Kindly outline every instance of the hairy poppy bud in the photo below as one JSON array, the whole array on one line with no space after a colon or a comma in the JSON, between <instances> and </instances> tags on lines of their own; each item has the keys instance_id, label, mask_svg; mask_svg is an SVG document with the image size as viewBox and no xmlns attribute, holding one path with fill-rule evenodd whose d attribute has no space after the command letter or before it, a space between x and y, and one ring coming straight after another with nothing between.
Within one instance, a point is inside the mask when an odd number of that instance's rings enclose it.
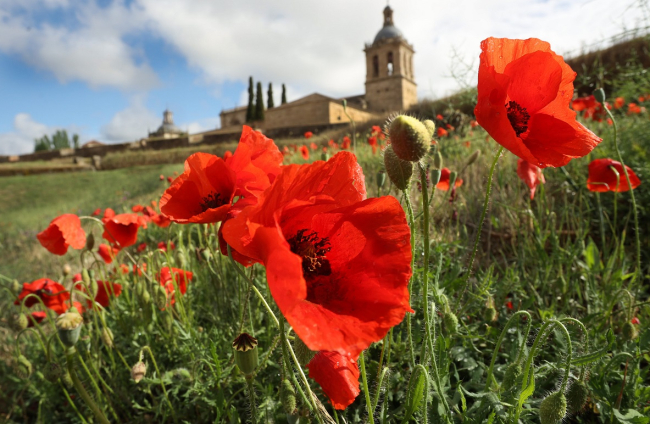
<instances>
[{"instance_id":1,"label":"hairy poppy bud","mask_svg":"<svg viewBox=\"0 0 650 424\"><path fill-rule=\"evenodd\" d=\"M30 377L32 373L32 364L25 356L20 354L14 363L14 369L17 375L22 379L26 379Z\"/></svg>"},{"instance_id":2,"label":"hairy poppy bud","mask_svg":"<svg viewBox=\"0 0 650 424\"><path fill-rule=\"evenodd\" d=\"M389 137L395 153L400 159L412 162L416 162L423 158L429 150L431 137L429 131L425 125L417 119L406 115L399 115L391 121L389 128Z\"/></svg>"},{"instance_id":3,"label":"hairy poppy bud","mask_svg":"<svg viewBox=\"0 0 650 424\"><path fill-rule=\"evenodd\" d=\"M385 183L386 179L386 175L385 171L379 171L376 175L376 181L378 188L382 188Z\"/></svg>"},{"instance_id":4,"label":"hairy poppy bud","mask_svg":"<svg viewBox=\"0 0 650 424\"><path fill-rule=\"evenodd\" d=\"M56 383L58 379L63 377L63 370L60 365L56 362L48 362L45 367L44 376L49 382Z\"/></svg>"},{"instance_id":5,"label":"hairy poppy bud","mask_svg":"<svg viewBox=\"0 0 650 424\"><path fill-rule=\"evenodd\" d=\"M83 319L81 315L77 312L75 308L71 308L65 313L59 316L56 320L56 326L59 337L65 346L69 347L73 347L79 339Z\"/></svg>"},{"instance_id":6,"label":"hairy poppy bud","mask_svg":"<svg viewBox=\"0 0 650 424\"><path fill-rule=\"evenodd\" d=\"M465 166L469 166L476 162L476 161L480 156L481 152L480 150L476 150L469 158Z\"/></svg>"},{"instance_id":7,"label":"hairy poppy bud","mask_svg":"<svg viewBox=\"0 0 650 424\"><path fill-rule=\"evenodd\" d=\"M28 320L26 315L21 313L17 313L19 314L14 314L9 317L9 321L8 323L11 329L17 332L24 330L28 325Z\"/></svg>"},{"instance_id":8,"label":"hairy poppy bud","mask_svg":"<svg viewBox=\"0 0 650 424\"><path fill-rule=\"evenodd\" d=\"M435 190L436 185L439 183L441 176L441 171L438 169L435 169L431 170L430 179L431 177L431 183Z\"/></svg>"},{"instance_id":9,"label":"hairy poppy bud","mask_svg":"<svg viewBox=\"0 0 650 424\"><path fill-rule=\"evenodd\" d=\"M145 290L145 284L140 282L135 284L135 292L138 297L141 297Z\"/></svg>"},{"instance_id":10,"label":"hairy poppy bud","mask_svg":"<svg viewBox=\"0 0 650 424\"><path fill-rule=\"evenodd\" d=\"M174 319L171 313L167 311L166 311L161 316L164 328L169 332L171 332L172 331Z\"/></svg>"},{"instance_id":11,"label":"hairy poppy bud","mask_svg":"<svg viewBox=\"0 0 650 424\"><path fill-rule=\"evenodd\" d=\"M103 342L107 348L112 349L113 347L113 341L114 339L113 334L110 328L104 327L102 330L101 334L101 338Z\"/></svg>"},{"instance_id":12,"label":"hairy poppy bud","mask_svg":"<svg viewBox=\"0 0 650 424\"><path fill-rule=\"evenodd\" d=\"M458 328L458 318L453 312L449 311L445 311L443 314L443 322L446 330L449 335L456 335Z\"/></svg>"},{"instance_id":13,"label":"hairy poppy bud","mask_svg":"<svg viewBox=\"0 0 650 424\"><path fill-rule=\"evenodd\" d=\"M139 361L132 367L131 372L131 378L135 381L133 382L138 383L145 377L147 368L145 363L141 361Z\"/></svg>"},{"instance_id":14,"label":"hairy poppy bud","mask_svg":"<svg viewBox=\"0 0 650 424\"><path fill-rule=\"evenodd\" d=\"M438 150L435 155L434 157L433 166L436 170L441 170L443 166L443 159L441 154Z\"/></svg>"},{"instance_id":15,"label":"hairy poppy bud","mask_svg":"<svg viewBox=\"0 0 650 424\"><path fill-rule=\"evenodd\" d=\"M302 366L306 366L311 360L315 355L317 353L309 349L306 345L300 338L296 336L293 343L293 347L298 361Z\"/></svg>"},{"instance_id":16,"label":"hairy poppy bud","mask_svg":"<svg viewBox=\"0 0 650 424\"><path fill-rule=\"evenodd\" d=\"M90 284L91 280L90 274L87 269L83 269L82 272L81 271L83 281L88 285Z\"/></svg>"},{"instance_id":17,"label":"hairy poppy bud","mask_svg":"<svg viewBox=\"0 0 650 424\"><path fill-rule=\"evenodd\" d=\"M145 304L145 305L149 303L151 299L151 296L147 290L144 290L140 298L143 304Z\"/></svg>"},{"instance_id":18,"label":"hairy poppy bud","mask_svg":"<svg viewBox=\"0 0 650 424\"><path fill-rule=\"evenodd\" d=\"M606 97L606 96L605 92L603 88L597 88L593 93L594 96L596 101L597 101L604 104Z\"/></svg>"},{"instance_id":19,"label":"hairy poppy bud","mask_svg":"<svg viewBox=\"0 0 650 424\"><path fill-rule=\"evenodd\" d=\"M556 424L562 420L566 414L567 410L567 401L565 395L560 392L554 392L543 400L540 405L539 411L541 424Z\"/></svg>"},{"instance_id":20,"label":"hairy poppy bud","mask_svg":"<svg viewBox=\"0 0 650 424\"><path fill-rule=\"evenodd\" d=\"M638 336L638 331L634 325L630 322L627 322L623 325L622 330L622 336L624 341L629 341L637 338Z\"/></svg>"},{"instance_id":21,"label":"hairy poppy bud","mask_svg":"<svg viewBox=\"0 0 650 424\"><path fill-rule=\"evenodd\" d=\"M164 287L163 287L159 285L154 287L154 301L157 307L161 310L165 308L167 304L167 293Z\"/></svg>"},{"instance_id":22,"label":"hairy poppy bud","mask_svg":"<svg viewBox=\"0 0 650 424\"><path fill-rule=\"evenodd\" d=\"M433 138L435 134L435 123L431 120L424 120L423 123L428 132L429 132L430 138Z\"/></svg>"},{"instance_id":23,"label":"hairy poppy bud","mask_svg":"<svg viewBox=\"0 0 650 424\"><path fill-rule=\"evenodd\" d=\"M414 369L409 380L405 405L405 417L403 422L407 422L411 417L420 407L424 398L426 397L428 382L428 374L425 368L419 363Z\"/></svg>"},{"instance_id":24,"label":"hairy poppy bud","mask_svg":"<svg viewBox=\"0 0 650 424\"><path fill-rule=\"evenodd\" d=\"M457 172L453 171L451 171L449 177L449 189L447 190L451 190L455 187L455 183L457 178Z\"/></svg>"},{"instance_id":25,"label":"hairy poppy bud","mask_svg":"<svg viewBox=\"0 0 650 424\"><path fill-rule=\"evenodd\" d=\"M329 159L329 154L325 152L321 153L321 160L324 161L328 161Z\"/></svg>"},{"instance_id":26,"label":"hairy poppy bud","mask_svg":"<svg viewBox=\"0 0 650 424\"><path fill-rule=\"evenodd\" d=\"M284 411L288 414L292 414L295 412L297 403L296 402L296 393L295 389L291 383L288 379L284 379L281 384L280 391L280 398Z\"/></svg>"},{"instance_id":27,"label":"hairy poppy bud","mask_svg":"<svg viewBox=\"0 0 650 424\"><path fill-rule=\"evenodd\" d=\"M61 378L66 387L70 388L73 386L73 382L70 374L69 371L66 370L65 369Z\"/></svg>"},{"instance_id":28,"label":"hairy poppy bud","mask_svg":"<svg viewBox=\"0 0 650 424\"><path fill-rule=\"evenodd\" d=\"M578 380L572 383L567 391L567 405L569 412L576 413L580 411L584 406L587 400L588 396L588 389L586 385L583 381Z\"/></svg>"},{"instance_id":29,"label":"hairy poppy bud","mask_svg":"<svg viewBox=\"0 0 650 424\"><path fill-rule=\"evenodd\" d=\"M191 374L189 370L185 368L178 368L173 370L165 372L162 379L173 381L171 382L184 383L191 382L192 378Z\"/></svg>"},{"instance_id":30,"label":"hairy poppy bud","mask_svg":"<svg viewBox=\"0 0 650 424\"><path fill-rule=\"evenodd\" d=\"M258 358L257 339L246 333L242 333L233 341L232 345L235 350L235 362L242 373L248 377L252 375L257 367L258 363Z\"/></svg>"},{"instance_id":31,"label":"hairy poppy bud","mask_svg":"<svg viewBox=\"0 0 650 424\"><path fill-rule=\"evenodd\" d=\"M70 274L72 270L70 265L65 263L62 269L64 275L66 276Z\"/></svg>"},{"instance_id":32,"label":"hairy poppy bud","mask_svg":"<svg viewBox=\"0 0 650 424\"><path fill-rule=\"evenodd\" d=\"M495 308L490 306L491 307L486 307L483 312L483 317L484 321L489 322L493 322L496 320L497 316L497 312Z\"/></svg>"},{"instance_id":33,"label":"hairy poppy bud","mask_svg":"<svg viewBox=\"0 0 650 424\"><path fill-rule=\"evenodd\" d=\"M388 146L384 152L384 162L387 175L395 186L400 190L404 190L408 187L413 171L413 166L411 162L400 159L395 153L392 146Z\"/></svg>"},{"instance_id":34,"label":"hairy poppy bud","mask_svg":"<svg viewBox=\"0 0 650 424\"><path fill-rule=\"evenodd\" d=\"M22 291L22 285L18 282L19 281L14 279L12 282L11 289L12 292L17 295Z\"/></svg>"},{"instance_id":35,"label":"hairy poppy bud","mask_svg":"<svg viewBox=\"0 0 650 424\"><path fill-rule=\"evenodd\" d=\"M92 251L94 247L95 241L93 233L91 233L87 236L86 243L86 248L88 251Z\"/></svg>"},{"instance_id":36,"label":"hairy poppy bud","mask_svg":"<svg viewBox=\"0 0 650 424\"><path fill-rule=\"evenodd\" d=\"M522 374L522 368L519 363L515 362L510 364L506 369L503 380L500 388L504 391L508 391L514 386L516 382L518 377Z\"/></svg>"}]
</instances>

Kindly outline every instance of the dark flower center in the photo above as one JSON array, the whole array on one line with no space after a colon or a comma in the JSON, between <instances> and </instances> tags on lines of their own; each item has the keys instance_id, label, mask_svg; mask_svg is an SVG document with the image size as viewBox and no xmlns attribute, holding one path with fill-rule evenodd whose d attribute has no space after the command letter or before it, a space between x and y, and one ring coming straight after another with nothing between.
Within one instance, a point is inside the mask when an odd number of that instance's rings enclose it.
<instances>
[{"instance_id":1,"label":"dark flower center","mask_svg":"<svg viewBox=\"0 0 650 424\"><path fill-rule=\"evenodd\" d=\"M203 212L209 209L214 209L224 205L227 201L225 199L221 199L221 193L212 193L207 196L203 197L200 206Z\"/></svg>"},{"instance_id":2,"label":"dark flower center","mask_svg":"<svg viewBox=\"0 0 650 424\"><path fill-rule=\"evenodd\" d=\"M318 276L329 276L331 272L330 264L325 255L332 249L328 238L320 238L315 231L305 235L308 229L301 229L292 237L287 240L290 246L290 250L294 253L302 257L302 264L303 274L306 280L312 279Z\"/></svg>"},{"instance_id":3,"label":"dark flower center","mask_svg":"<svg viewBox=\"0 0 650 424\"><path fill-rule=\"evenodd\" d=\"M510 101L505 105L507 112L507 116L518 138L522 133L527 132L528 126L528 121L530 118L530 116L526 109L522 107L514 101Z\"/></svg>"}]
</instances>

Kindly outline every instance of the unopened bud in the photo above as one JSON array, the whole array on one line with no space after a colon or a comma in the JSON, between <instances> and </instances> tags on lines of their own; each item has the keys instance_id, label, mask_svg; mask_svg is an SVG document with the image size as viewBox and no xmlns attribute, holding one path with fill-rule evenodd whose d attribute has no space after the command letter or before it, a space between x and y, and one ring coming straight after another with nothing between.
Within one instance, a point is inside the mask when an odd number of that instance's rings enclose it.
<instances>
[{"instance_id":1,"label":"unopened bud","mask_svg":"<svg viewBox=\"0 0 650 424\"><path fill-rule=\"evenodd\" d=\"M586 385L583 381L578 380L572 383L567 391L567 405L569 412L574 413L578 413L584 406L587 400L588 396L588 389Z\"/></svg>"},{"instance_id":2,"label":"unopened bud","mask_svg":"<svg viewBox=\"0 0 650 424\"><path fill-rule=\"evenodd\" d=\"M135 292L138 297L141 297L145 290L145 284L141 282L139 282L135 284Z\"/></svg>"},{"instance_id":3,"label":"unopened bud","mask_svg":"<svg viewBox=\"0 0 650 424\"><path fill-rule=\"evenodd\" d=\"M432 187L433 185L434 189L439 182L441 177L441 170L437 169L433 169L430 174L431 181Z\"/></svg>"},{"instance_id":4,"label":"unopened bud","mask_svg":"<svg viewBox=\"0 0 650 424\"><path fill-rule=\"evenodd\" d=\"M455 183L457 178L457 172L455 171L451 171L449 177L449 189L447 190L451 190L455 187Z\"/></svg>"},{"instance_id":5,"label":"unopened bud","mask_svg":"<svg viewBox=\"0 0 650 424\"><path fill-rule=\"evenodd\" d=\"M329 154L325 152L322 152L321 155L321 160L324 161L328 161L329 159Z\"/></svg>"},{"instance_id":6,"label":"unopened bud","mask_svg":"<svg viewBox=\"0 0 650 424\"><path fill-rule=\"evenodd\" d=\"M443 322L446 330L449 335L455 335L458 330L458 318L453 312L449 311L445 311L443 314Z\"/></svg>"},{"instance_id":7,"label":"unopened bud","mask_svg":"<svg viewBox=\"0 0 650 424\"><path fill-rule=\"evenodd\" d=\"M73 386L73 382L70 374L69 371L66 370L65 369L61 378L66 387L70 388L71 387Z\"/></svg>"},{"instance_id":8,"label":"unopened bud","mask_svg":"<svg viewBox=\"0 0 650 424\"><path fill-rule=\"evenodd\" d=\"M33 368L31 363L25 356L20 354L14 363L14 369L19 378L26 379L31 376Z\"/></svg>"},{"instance_id":9,"label":"unopened bud","mask_svg":"<svg viewBox=\"0 0 650 424\"><path fill-rule=\"evenodd\" d=\"M157 285L154 289L154 301L157 307L162 310L166 308L167 302L167 293L164 287Z\"/></svg>"},{"instance_id":10,"label":"unopened bud","mask_svg":"<svg viewBox=\"0 0 650 424\"><path fill-rule=\"evenodd\" d=\"M605 92L603 88L597 88L593 93L594 96L596 101L597 101L604 104L605 100L606 100L606 96Z\"/></svg>"},{"instance_id":11,"label":"unopened bud","mask_svg":"<svg viewBox=\"0 0 650 424\"><path fill-rule=\"evenodd\" d=\"M567 401L565 395L560 392L554 392L543 400L540 405L539 410L541 424L556 424L562 421L567 411Z\"/></svg>"},{"instance_id":12,"label":"unopened bud","mask_svg":"<svg viewBox=\"0 0 650 424\"><path fill-rule=\"evenodd\" d=\"M436 170L441 170L443 166L443 159L441 154L440 151L437 151L434 157L433 166Z\"/></svg>"},{"instance_id":13,"label":"unopened bud","mask_svg":"<svg viewBox=\"0 0 650 424\"><path fill-rule=\"evenodd\" d=\"M88 285L90 284L91 280L90 274L88 270L87 269L83 269L81 273L83 281Z\"/></svg>"},{"instance_id":14,"label":"unopened bud","mask_svg":"<svg viewBox=\"0 0 650 424\"><path fill-rule=\"evenodd\" d=\"M10 328L16 332L19 332L27 328L28 324L28 320L26 315L22 313L18 313L10 316L8 324Z\"/></svg>"},{"instance_id":15,"label":"unopened bud","mask_svg":"<svg viewBox=\"0 0 650 424\"><path fill-rule=\"evenodd\" d=\"M522 368L519 363L515 362L510 364L506 369L502 383L501 387L502 391L507 391L511 389L515 384L518 378L522 373Z\"/></svg>"},{"instance_id":16,"label":"unopened bud","mask_svg":"<svg viewBox=\"0 0 650 424\"><path fill-rule=\"evenodd\" d=\"M389 136L394 152L400 159L412 162L416 162L423 158L429 150L431 137L429 131L425 125L417 119L406 115L399 115L391 121L389 129Z\"/></svg>"},{"instance_id":17,"label":"unopened bud","mask_svg":"<svg viewBox=\"0 0 650 424\"><path fill-rule=\"evenodd\" d=\"M63 370L59 364L55 362L48 362L45 367L44 374L45 379L52 383L56 383L58 379L63 376Z\"/></svg>"},{"instance_id":18,"label":"unopened bud","mask_svg":"<svg viewBox=\"0 0 650 424\"><path fill-rule=\"evenodd\" d=\"M386 175L385 171L379 171L376 175L376 181L378 188L382 188L384 186L386 179Z\"/></svg>"},{"instance_id":19,"label":"unopened bud","mask_svg":"<svg viewBox=\"0 0 650 424\"><path fill-rule=\"evenodd\" d=\"M147 290L145 289L140 297L141 300L144 305L145 303L145 305L149 303L151 299L151 296Z\"/></svg>"},{"instance_id":20,"label":"unopened bud","mask_svg":"<svg viewBox=\"0 0 650 424\"><path fill-rule=\"evenodd\" d=\"M169 332L171 332L173 327L174 319L172 313L168 311L165 311L165 313L161 314L161 318L163 323L163 327Z\"/></svg>"},{"instance_id":21,"label":"unopened bud","mask_svg":"<svg viewBox=\"0 0 650 424\"><path fill-rule=\"evenodd\" d=\"M235 350L235 362L243 374L247 376L251 376L257 367L258 363L258 351L257 347L258 343L255 338L246 333L242 333L233 341L232 345Z\"/></svg>"},{"instance_id":22,"label":"unopened bud","mask_svg":"<svg viewBox=\"0 0 650 424\"><path fill-rule=\"evenodd\" d=\"M394 152L392 145L389 145L384 152L384 161L386 173L394 185L400 190L405 190L409 185L413 170L413 166L411 162L400 159Z\"/></svg>"},{"instance_id":23,"label":"unopened bud","mask_svg":"<svg viewBox=\"0 0 650 424\"><path fill-rule=\"evenodd\" d=\"M293 343L293 348L299 363L303 366L306 366L313 358L316 354L316 352L309 349L305 343L297 336L296 336Z\"/></svg>"},{"instance_id":24,"label":"unopened bud","mask_svg":"<svg viewBox=\"0 0 650 424\"><path fill-rule=\"evenodd\" d=\"M65 263L62 269L64 275L66 276L70 274L72 270L70 265Z\"/></svg>"},{"instance_id":25,"label":"unopened bud","mask_svg":"<svg viewBox=\"0 0 650 424\"><path fill-rule=\"evenodd\" d=\"M94 247L95 243L95 241L93 233L91 233L87 236L86 243L86 248L88 251L92 251Z\"/></svg>"},{"instance_id":26,"label":"unopened bud","mask_svg":"<svg viewBox=\"0 0 650 424\"><path fill-rule=\"evenodd\" d=\"M622 330L622 336L624 341L629 341L637 338L638 336L638 331L635 325L630 322L627 322L623 325Z\"/></svg>"},{"instance_id":27,"label":"unopened bud","mask_svg":"<svg viewBox=\"0 0 650 424\"><path fill-rule=\"evenodd\" d=\"M281 384L280 391L280 398L284 411L288 414L293 415L296 409L297 404L296 399L296 393L295 389L291 383L288 379L284 379Z\"/></svg>"},{"instance_id":28,"label":"unopened bud","mask_svg":"<svg viewBox=\"0 0 650 424\"><path fill-rule=\"evenodd\" d=\"M432 138L433 138L435 134L435 123L431 120L424 120L423 123L429 133L431 139Z\"/></svg>"},{"instance_id":29,"label":"unopened bud","mask_svg":"<svg viewBox=\"0 0 650 424\"><path fill-rule=\"evenodd\" d=\"M19 281L14 279L12 282L11 289L12 292L17 295L22 291L22 285L18 282Z\"/></svg>"},{"instance_id":30,"label":"unopened bud","mask_svg":"<svg viewBox=\"0 0 650 424\"><path fill-rule=\"evenodd\" d=\"M65 346L72 347L75 345L79 338L83 320L82 316L78 313L74 307L72 307L65 313L60 315L56 320L56 326L59 337Z\"/></svg>"},{"instance_id":31,"label":"unopened bud","mask_svg":"<svg viewBox=\"0 0 650 424\"><path fill-rule=\"evenodd\" d=\"M141 361L140 361L134 365L131 370L131 378L135 381L133 382L138 383L145 377L147 368L145 363Z\"/></svg>"},{"instance_id":32,"label":"unopened bud","mask_svg":"<svg viewBox=\"0 0 650 424\"><path fill-rule=\"evenodd\" d=\"M476 162L477 160L480 156L481 152L480 150L476 150L469 158L466 164L466 166L469 166Z\"/></svg>"},{"instance_id":33,"label":"unopened bud","mask_svg":"<svg viewBox=\"0 0 650 424\"><path fill-rule=\"evenodd\" d=\"M113 347L113 343L114 337L112 332L110 328L104 327L102 330L101 334L101 338L103 342L107 348L112 349Z\"/></svg>"},{"instance_id":34,"label":"unopened bud","mask_svg":"<svg viewBox=\"0 0 650 424\"><path fill-rule=\"evenodd\" d=\"M486 307L483 312L483 317L484 321L489 322L493 322L496 320L497 316L497 312L495 308L493 307Z\"/></svg>"}]
</instances>

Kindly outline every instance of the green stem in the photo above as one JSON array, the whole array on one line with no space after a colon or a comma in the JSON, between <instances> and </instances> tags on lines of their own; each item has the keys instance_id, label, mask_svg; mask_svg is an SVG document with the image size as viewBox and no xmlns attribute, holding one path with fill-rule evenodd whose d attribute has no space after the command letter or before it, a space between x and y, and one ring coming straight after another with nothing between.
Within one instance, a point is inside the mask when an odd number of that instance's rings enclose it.
<instances>
[{"instance_id":1,"label":"green stem","mask_svg":"<svg viewBox=\"0 0 650 424\"><path fill-rule=\"evenodd\" d=\"M155 369L158 376L161 380L161 386L166 400L170 408L173 420L176 422L175 411L171 402L168 395L165 385L162 381L162 374L161 374L154 356L152 351L149 346L145 346L140 350L142 351L146 350L149 354L149 355L152 360Z\"/></svg>"},{"instance_id":2,"label":"green stem","mask_svg":"<svg viewBox=\"0 0 650 424\"><path fill-rule=\"evenodd\" d=\"M252 424L257 424L256 405L255 392L254 385L254 381L252 376L246 376L246 380L249 396L251 412L251 420Z\"/></svg>"},{"instance_id":3,"label":"green stem","mask_svg":"<svg viewBox=\"0 0 650 424\"><path fill-rule=\"evenodd\" d=\"M83 386L76 373L73 365L73 361L76 351L74 348L70 348L66 353L67 368L75 388L88 407L91 409L98 421L104 424L109 424L108 420L89 395Z\"/></svg>"},{"instance_id":4,"label":"green stem","mask_svg":"<svg viewBox=\"0 0 650 424\"><path fill-rule=\"evenodd\" d=\"M430 349L433 365L432 367L436 386L436 390L442 402L446 412L445 417L447 422L450 422L451 416L451 411L445 396L443 392L440 378L437 364L437 360L434 348L433 341L435 338L435 322L425 322L426 330L425 337ZM435 306L436 305L432 304L432 311L435 311ZM434 331L433 335L430 331Z\"/></svg>"},{"instance_id":5,"label":"green stem","mask_svg":"<svg viewBox=\"0 0 650 424\"><path fill-rule=\"evenodd\" d=\"M467 290L469 284L469 280L472 272L473 265L478 248L483 224L487 213L492 187L493 174L499 158L504 148L500 147L491 166L488 178L486 193L481 217L479 221L476 237L473 250L470 259L464 284L464 287L462 291L461 298L462 298Z\"/></svg>"},{"instance_id":6,"label":"green stem","mask_svg":"<svg viewBox=\"0 0 650 424\"><path fill-rule=\"evenodd\" d=\"M374 424L374 419L371 400L370 395L368 388L366 372L364 356L364 352L362 352L359 357L359 361L362 378L362 382L367 406L368 417L370 424Z\"/></svg>"},{"instance_id":7,"label":"green stem","mask_svg":"<svg viewBox=\"0 0 650 424\"><path fill-rule=\"evenodd\" d=\"M486 392L490 390L491 381L493 377L493 371L497 356L504 338L508 330L512 325L516 323L516 319L523 315L527 316L527 325L525 337L520 349L523 349L523 346L525 346L525 340L527 340L530 329L531 329L532 323L531 315L526 311L518 311L512 315L512 316L507 322L501 333L493 351L492 358L487 374L486 385L485 390ZM516 360L517 362L521 356L521 351L519 351Z\"/></svg>"},{"instance_id":8,"label":"green stem","mask_svg":"<svg viewBox=\"0 0 650 424\"><path fill-rule=\"evenodd\" d=\"M599 217L599 221L601 244L601 248L603 251L606 249L605 240L605 229L603 213L601 201L600 197L600 193L596 192L597 205Z\"/></svg>"},{"instance_id":9,"label":"green stem","mask_svg":"<svg viewBox=\"0 0 650 424\"><path fill-rule=\"evenodd\" d=\"M420 172L420 181L422 189L423 227L423 243L424 259L422 280L423 282L423 306L425 323L428 327L430 321L429 317L428 302L428 298L429 290L428 286L429 280L429 261L430 251L429 240L430 236L429 231L429 207L427 181L427 170L420 164L418 165ZM426 357L426 349L427 343L424 343L420 360L422 364ZM431 331L427 330L426 334L428 338ZM433 356L433 351L431 353Z\"/></svg>"},{"instance_id":10,"label":"green stem","mask_svg":"<svg viewBox=\"0 0 650 424\"><path fill-rule=\"evenodd\" d=\"M641 247L637 206L634 192L627 168L624 163L622 155L619 148L617 135L618 129L616 121L613 115L609 109L604 108L613 123L614 131L614 144L617 155L623 169L632 201L633 213L635 226L636 246L637 253L636 258L636 271L634 281L635 283L642 278L641 259Z\"/></svg>"},{"instance_id":11,"label":"green stem","mask_svg":"<svg viewBox=\"0 0 650 424\"><path fill-rule=\"evenodd\" d=\"M414 267L415 253L415 226L413 208L410 198L409 191L410 193L410 184L403 192L404 199L407 207L406 211L410 229L411 251L411 271ZM407 312L406 318L407 322L408 341L411 360L411 369L414 369L415 365L415 355L412 337L411 314ZM413 285L414 281L412 273L408 286L409 294L409 299L412 299Z\"/></svg>"}]
</instances>

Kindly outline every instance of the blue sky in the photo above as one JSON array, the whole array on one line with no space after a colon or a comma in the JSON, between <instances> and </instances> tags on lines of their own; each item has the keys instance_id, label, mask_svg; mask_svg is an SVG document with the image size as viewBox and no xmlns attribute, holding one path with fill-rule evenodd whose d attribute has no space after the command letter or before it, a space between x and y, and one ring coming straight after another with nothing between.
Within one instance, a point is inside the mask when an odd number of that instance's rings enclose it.
<instances>
[{"instance_id":1,"label":"blue sky","mask_svg":"<svg viewBox=\"0 0 650 424\"><path fill-rule=\"evenodd\" d=\"M177 126L195 133L219 127L219 111L244 103L249 75L262 82L265 88L272 81L277 104L283 82L287 85L289 101L313 92L339 97L363 93L365 73L364 43L370 42L381 27L384 0L279 0L272 2L257 0L226 1L217 0L0 0L0 82L4 101L0 103L0 154L19 154L33 151L33 139L62 128L80 134L82 143L94 139L110 143L137 140L160 125L164 108L172 109ZM392 1L395 23L415 49L414 68L420 97L441 97L459 88L459 82L450 77L451 69L467 70L463 83L474 83L480 41L489 36L517 38L537 37L550 42L556 53L574 55L582 48L631 28L648 24L641 0L457 0L453 2L433 2L429 0Z\"/></svg>"}]
</instances>

